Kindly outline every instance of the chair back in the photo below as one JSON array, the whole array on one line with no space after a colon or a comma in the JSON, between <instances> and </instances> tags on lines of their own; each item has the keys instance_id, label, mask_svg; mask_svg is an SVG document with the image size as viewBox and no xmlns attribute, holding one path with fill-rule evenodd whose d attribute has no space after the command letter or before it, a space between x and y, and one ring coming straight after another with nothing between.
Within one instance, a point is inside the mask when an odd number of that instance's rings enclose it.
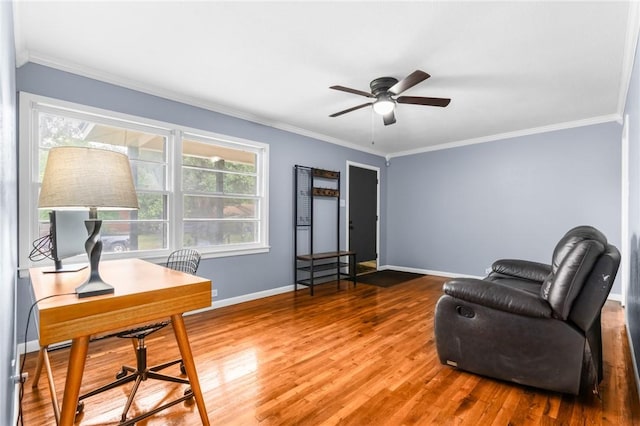
<instances>
[{"instance_id":1,"label":"chair back","mask_svg":"<svg viewBox=\"0 0 640 426\"><path fill-rule=\"evenodd\" d=\"M607 242L606 236L602 232L591 226L583 226L585 225L575 227L567 232L556 245L553 254L551 267L553 273L556 273L561 264L569 253L578 245L587 240L595 240L600 242L606 246Z\"/></svg>"},{"instance_id":2,"label":"chair back","mask_svg":"<svg viewBox=\"0 0 640 426\"><path fill-rule=\"evenodd\" d=\"M179 249L170 254L165 265L167 268L191 274L196 274L200 262L201 256L197 250L191 249Z\"/></svg>"},{"instance_id":3,"label":"chair back","mask_svg":"<svg viewBox=\"0 0 640 426\"><path fill-rule=\"evenodd\" d=\"M542 284L540 296L546 300L552 308L554 317L565 321L569 316L575 300L579 296L595 265L609 246L605 236L595 228L588 226L580 226L569 231L560 241L554 250L553 261L551 267L551 272Z\"/></svg>"},{"instance_id":4,"label":"chair back","mask_svg":"<svg viewBox=\"0 0 640 426\"><path fill-rule=\"evenodd\" d=\"M594 322L599 318L601 310L607 299L617 274L621 258L620 253L616 247L609 244L604 254L597 261L585 283L582 290L574 302L569 318L572 322L585 331L589 330Z\"/></svg>"}]
</instances>

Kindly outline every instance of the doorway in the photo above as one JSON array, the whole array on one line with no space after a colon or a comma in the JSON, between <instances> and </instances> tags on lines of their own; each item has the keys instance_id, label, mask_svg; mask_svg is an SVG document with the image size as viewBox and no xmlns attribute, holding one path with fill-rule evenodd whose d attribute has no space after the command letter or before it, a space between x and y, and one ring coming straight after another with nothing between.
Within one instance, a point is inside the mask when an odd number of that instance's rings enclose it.
<instances>
[{"instance_id":1,"label":"doorway","mask_svg":"<svg viewBox=\"0 0 640 426\"><path fill-rule=\"evenodd\" d=\"M348 222L348 249L356 252L357 266L357 274L361 274L376 271L378 267L379 215L379 168L362 164L347 162L348 196L347 206L348 210L347 218Z\"/></svg>"}]
</instances>

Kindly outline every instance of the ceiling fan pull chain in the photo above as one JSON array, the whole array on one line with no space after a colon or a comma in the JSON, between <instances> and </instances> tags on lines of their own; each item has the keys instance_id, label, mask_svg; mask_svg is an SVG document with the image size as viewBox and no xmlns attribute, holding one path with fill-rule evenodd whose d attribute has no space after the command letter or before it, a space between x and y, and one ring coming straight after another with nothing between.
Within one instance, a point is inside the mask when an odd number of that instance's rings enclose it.
<instances>
[{"instance_id":1,"label":"ceiling fan pull chain","mask_svg":"<svg viewBox=\"0 0 640 426\"><path fill-rule=\"evenodd\" d=\"M373 109L371 109L371 144L372 146L375 145L374 132L374 127L375 129L374 122L374 114L375 116Z\"/></svg>"}]
</instances>

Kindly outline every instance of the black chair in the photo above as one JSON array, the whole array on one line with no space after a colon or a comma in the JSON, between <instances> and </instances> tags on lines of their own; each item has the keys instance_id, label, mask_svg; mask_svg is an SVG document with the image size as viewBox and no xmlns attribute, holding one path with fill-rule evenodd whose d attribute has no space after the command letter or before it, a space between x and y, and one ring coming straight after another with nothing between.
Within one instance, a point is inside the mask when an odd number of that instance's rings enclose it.
<instances>
[{"instance_id":1,"label":"black chair","mask_svg":"<svg viewBox=\"0 0 640 426\"><path fill-rule=\"evenodd\" d=\"M483 279L461 278L451 280L443 285L444 294L437 303L435 314L435 334L437 351L441 363L481 375L558 392L577 394L589 389L596 393L603 374L601 326L601 311L613 284L620 261L620 253L601 232L591 226L579 226L567 232L555 247L550 265L522 260L504 259L494 262L491 273Z\"/></svg>"},{"instance_id":2,"label":"black chair","mask_svg":"<svg viewBox=\"0 0 640 426\"><path fill-rule=\"evenodd\" d=\"M158 412L193 397L190 387L184 393L182 397L154 409L137 417L127 420L127 414L141 382L152 379L184 384L190 384L187 379L159 373L159 371L173 365L180 364L180 370L182 374L187 374L181 359L173 360L159 365L147 367L147 349L145 343L146 337L170 324L170 320L157 323L150 324L108 335L102 338L113 337L131 339L135 350L137 363L136 367L124 365L117 374L115 381L80 396L77 408L77 415L85 409L83 400L90 397L130 382L135 382L128 398L121 417L121 425L133 424ZM170 254L165 264L167 268L191 274L196 274L201 257L197 250L189 249L179 249Z\"/></svg>"},{"instance_id":3,"label":"black chair","mask_svg":"<svg viewBox=\"0 0 640 426\"><path fill-rule=\"evenodd\" d=\"M196 250L192 249L181 249L175 251L170 254L166 262L165 266L171 269L195 275L198 269L201 257L200 253Z\"/></svg>"}]
</instances>

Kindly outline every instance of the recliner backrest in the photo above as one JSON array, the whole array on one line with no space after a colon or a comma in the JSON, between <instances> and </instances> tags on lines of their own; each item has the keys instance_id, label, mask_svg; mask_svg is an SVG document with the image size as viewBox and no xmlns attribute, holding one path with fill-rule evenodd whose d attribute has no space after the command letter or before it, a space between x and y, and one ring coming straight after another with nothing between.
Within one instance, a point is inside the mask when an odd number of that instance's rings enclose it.
<instances>
[{"instance_id":1,"label":"recliner backrest","mask_svg":"<svg viewBox=\"0 0 640 426\"><path fill-rule=\"evenodd\" d=\"M568 318L574 302L588 278L595 264L605 251L608 245L606 238L601 232L591 226L580 226L569 231L560 241L553 252L552 271L543 283L541 290L541 296L550 304L555 317L564 320Z\"/></svg>"},{"instance_id":2,"label":"recliner backrest","mask_svg":"<svg viewBox=\"0 0 640 426\"><path fill-rule=\"evenodd\" d=\"M582 241L591 239L600 241L605 245L607 244L607 240L604 234L595 228L590 226L578 226L568 231L560 240L554 249L551 266L554 274L566 256L576 244Z\"/></svg>"},{"instance_id":3,"label":"recliner backrest","mask_svg":"<svg viewBox=\"0 0 640 426\"><path fill-rule=\"evenodd\" d=\"M617 274L621 258L620 253L616 247L612 245L608 245L604 253L597 261L585 283L583 289L575 300L569 316L570 320L585 332L590 329L592 325L600 315L600 312L607 299Z\"/></svg>"}]
</instances>

